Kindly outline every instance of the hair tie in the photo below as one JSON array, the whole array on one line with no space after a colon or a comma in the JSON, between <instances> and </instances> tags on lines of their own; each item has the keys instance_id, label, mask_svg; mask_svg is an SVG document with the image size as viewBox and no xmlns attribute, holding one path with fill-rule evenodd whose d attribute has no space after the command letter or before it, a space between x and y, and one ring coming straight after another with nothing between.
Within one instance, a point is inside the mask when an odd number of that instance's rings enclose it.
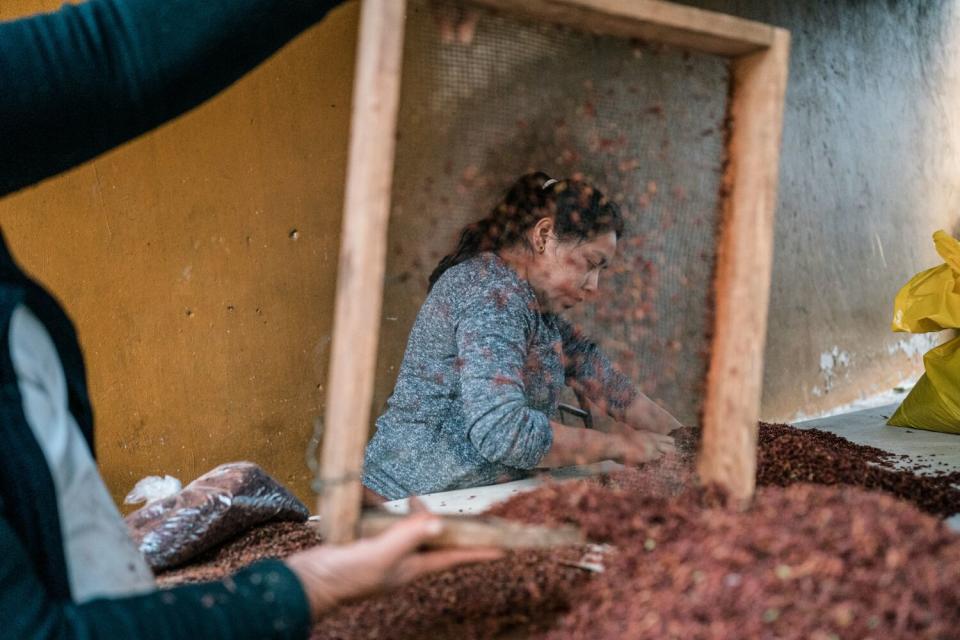
<instances>
[{"instance_id":1,"label":"hair tie","mask_svg":"<svg viewBox=\"0 0 960 640\"><path fill-rule=\"evenodd\" d=\"M541 188L545 190L551 186L552 185L558 182L558 180L553 178L551 178L544 182L544 183Z\"/></svg>"}]
</instances>

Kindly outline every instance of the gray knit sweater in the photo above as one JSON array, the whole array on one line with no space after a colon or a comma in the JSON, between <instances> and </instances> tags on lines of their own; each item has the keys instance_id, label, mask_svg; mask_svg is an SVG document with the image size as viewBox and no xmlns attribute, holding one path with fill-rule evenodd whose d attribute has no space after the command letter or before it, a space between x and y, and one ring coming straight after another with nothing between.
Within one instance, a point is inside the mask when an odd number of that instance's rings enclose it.
<instances>
[{"instance_id":1,"label":"gray knit sweater","mask_svg":"<svg viewBox=\"0 0 960 640\"><path fill-rule=\"evenodd\" d=\"M384 414L376 421L377 430L366 450L363 481L368 488L390 499L489 484L520 478L536 467L553 443L549 419L555 416L563 384L577 382L592 401L606 403L614 413L621 411L637 396L631 381L615 370L598 348L557 315L541 313L533 289L495 254L484 253L447 270L434 286L420 310L412 330L395 387Z\"/></svg>"}]
</instances>

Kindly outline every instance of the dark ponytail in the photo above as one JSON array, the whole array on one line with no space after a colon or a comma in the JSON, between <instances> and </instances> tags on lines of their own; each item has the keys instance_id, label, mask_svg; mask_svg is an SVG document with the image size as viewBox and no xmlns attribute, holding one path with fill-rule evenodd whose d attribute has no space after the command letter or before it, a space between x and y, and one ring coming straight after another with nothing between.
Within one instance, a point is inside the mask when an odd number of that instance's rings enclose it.
<instances>
[{"instance_id":1,"label":"dark ponytail","mask_svg":"<svg viewBox=\"0 0 960 640\"><path fill-rule=\"evenodd\" d=\"M500 250L522 243L528 245L527 231L536 225L539 220L548 216L553 218L555 231L559 238L582 241L613 230L618 237L623 233L623 219L618 207L592 186L580 179L553 180L544 172L535 172L520 177L488 216L464 227L455 250L441 260L430 276L428 285L431 289L446 270L483 252Z\"/></svg>"}]
</instances>

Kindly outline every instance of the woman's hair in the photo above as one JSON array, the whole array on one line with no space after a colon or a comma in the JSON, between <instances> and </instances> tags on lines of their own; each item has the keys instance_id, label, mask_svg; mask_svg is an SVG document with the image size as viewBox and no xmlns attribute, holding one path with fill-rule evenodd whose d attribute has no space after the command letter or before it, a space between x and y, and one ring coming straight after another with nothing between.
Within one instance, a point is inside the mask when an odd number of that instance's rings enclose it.
<instances>
[{"instance_id":1,"label":"woman's hair","mask_svg":"<svg viewBox=\"0 0 960 640\"><path fill-rule=\"evenodd\" d=\"M623 219L618 206L587 182L576 178L554 180L541 171L524 175L515 182L498 205L484 218L468 225L462 230L456 249L441 260L430 276L429 283L430 289L446 270L480 253L508 248L523 243L532 250L526 233L545 217L553 218L555 234L562 240L586 241L613 230L618 237L623 233Z\"/></svg>"}]
</instances>

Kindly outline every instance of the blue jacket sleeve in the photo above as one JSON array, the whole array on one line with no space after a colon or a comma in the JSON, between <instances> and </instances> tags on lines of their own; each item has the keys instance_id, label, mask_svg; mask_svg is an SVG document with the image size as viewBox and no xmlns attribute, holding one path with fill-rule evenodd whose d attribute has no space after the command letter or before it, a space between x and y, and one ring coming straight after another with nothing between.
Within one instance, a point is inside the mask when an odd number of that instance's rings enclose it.
<instances>
[{"instance_id":1,"label":"blue jacket sleeve","mask_svg":"<svg viewBox=\"0 0 960 640\"><path fill-rule=\"evenodd\" d=\"M77 6L66 5L56 12L0 23L0 196L63 171L143 133L207 100L261 62L293 37L323 17L338 2L333 0L90 0Z\"/></svg>"},{"instance_id":2,"label":"blue jacket sleeve","mask_svg":"<svg viewBox=\"0 0 960 640\"><path fill-rule=\"evenodd\" d=\"M458 324L456 335L459 360L462 364L460 375L461 393L468 437L483 457L490 461L521 469L533 469L552 446L552 433L548 417L543 413L529 406L525 395L522 373L527 351L530 312L525 299L517 295L507 295L494 291L482 295L466 309Z\"/></svg>"},{"instance_id":3,"label":"blue jacket sleeve","mask_svg":"<svg viewBox=\"0 0 960 640\"><path fill-rule=\"evenodd\" d=\"M274 560L257 563L224 581L186 586L118 599L98 599L79 605L50 599L36 576L18 537L4 518L0 515L0 626L4 637L25 640L193 640L198 638L239 640L272 638L290 640L306 638L310 628L309 606L299 581L283 562Z\"/></svg>"}]
</instances>

